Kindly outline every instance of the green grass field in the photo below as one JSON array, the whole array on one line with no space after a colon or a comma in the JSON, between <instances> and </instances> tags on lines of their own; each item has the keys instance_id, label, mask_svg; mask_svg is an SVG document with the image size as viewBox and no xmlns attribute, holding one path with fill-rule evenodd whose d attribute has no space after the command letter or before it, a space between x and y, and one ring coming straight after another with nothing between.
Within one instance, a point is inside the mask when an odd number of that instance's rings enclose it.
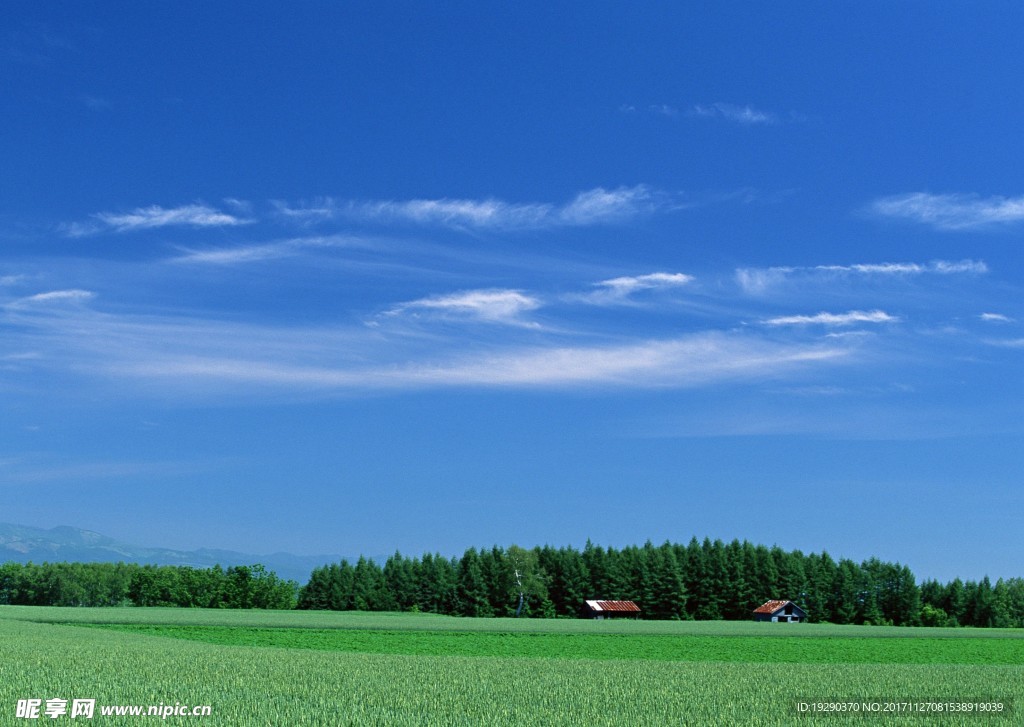
<instances>
[{"instance_id":1,"label":"green grass field","mask_svg":"<svg viewBox=\"0 0 1024 727\"><path fill-rule=\"evenodd\" d=\"M18 699L95 698L97 705L211 704L211 717L95 717L91 722L105 724L166 723L216 725L705 725L866 724L1022 724L1018 703L1024 695L1024 632L1005 630L931 629L745 623L476 619L406 614L0 607L0 724L30 724L36 721L15 718ZM845 714L802 718L795 709L796 701L1002 701L1003 715L927 715ZM90 722L65 715L45 723Z\"/></svg>"}]
</instances>

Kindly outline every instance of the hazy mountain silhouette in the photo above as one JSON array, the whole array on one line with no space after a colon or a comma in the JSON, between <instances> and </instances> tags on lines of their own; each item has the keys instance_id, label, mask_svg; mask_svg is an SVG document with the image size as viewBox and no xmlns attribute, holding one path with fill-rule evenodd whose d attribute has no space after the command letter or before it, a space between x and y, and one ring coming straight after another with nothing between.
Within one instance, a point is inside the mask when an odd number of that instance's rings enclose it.
<instances>
[{"instance_id":1,"label":"hazy mountain silhouette","mask_svg":"<svg viewBox=\"0 0 1024 727\"><path fill-rule=\"evenodd\" d=\"M294 580L302 584L306 583L313 568L342 560L340 555L318 555L304 556L281 552L264 555L256 555L227 550L207 549L184 551L127 544L93 531L64 526L47 529L12 524L0 523L0 562L128 562L144 564L173 565L200 567L262 564L282 578Z\"/></svg>"}]
</instances>

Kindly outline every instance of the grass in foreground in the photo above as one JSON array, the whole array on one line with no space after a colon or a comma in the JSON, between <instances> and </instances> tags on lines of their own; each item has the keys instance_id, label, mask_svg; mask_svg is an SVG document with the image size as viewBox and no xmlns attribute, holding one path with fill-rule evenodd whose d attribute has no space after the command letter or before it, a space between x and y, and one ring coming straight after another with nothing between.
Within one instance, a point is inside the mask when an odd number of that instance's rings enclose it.
<instances>
[{"instance_id":1,"label":"grass in foreground","mask_svg":"<svg viewBox=\"0 0 1024 727\"><path fill-rule=\"evenodd\" d=\"M397 615L368 618L350 614L303 614L125 609L0 609L0 724L14 723L14 704L20 698L95 698L98 704L188 703L213 705L213 717L167 719L168 724L239 725L567 725L784 725L802 722L793 707L797 699L1000 699L1009 704L1024 697L1024 665L977 663L777 663L754 661L565 658L359 653L298 648L260 648L148 636L128 631L34 623L33 617L56 621L104 619L188 627L216 621L219 626L244 625L246 630L273 631L299 638L317 638L320 632L378 637L350 625L386 622L395 639L440 636L472 639L505 639L492 621ZM871 717L871 724L1019 724L1016 704L1001 718L971 716ZM729 641L751 637L748 624L712 624L704 631L691 624L665 624L674 637ZM798 629L761 632L767 649L785 648L806 640L807 647L842 626L816 634ZM602 623L554 622L545 626L546 633L561 638L601 638ZM864 640L852 629L844 642L874 648L880 641L914 650L914 631L906 637ZM945 641L967 648L973 643L1022 643L1011 634L995 638L976 632ZM861 723L863 718L839 715L806 721L815 725ZM300 622L317 630L299 632L265 628ZM95 718L97 724L139 724L139 718ZM654 633L631 633L626 641L661 638ZM428 623L446 625L424 636L421 627ZM617 623L616 630L635 627Z\"/></svg>"},{"instance_id":2,"label":"grass in foreground","mask_svg":"<svg viewBox=\"0 0 1024 727\"><path fill-rule=\"evenodd\" d=\"M226 645L308 649L324 651L439 656L487 656L509 658L590 659L615 659L656 661L839 664L1024 664L1024 640L927 638L912 639L819 637L775 639L753 636L733 636L524 633L402 631L104 624L97 627L132 633Z\"/></svg>"}]
</instances>

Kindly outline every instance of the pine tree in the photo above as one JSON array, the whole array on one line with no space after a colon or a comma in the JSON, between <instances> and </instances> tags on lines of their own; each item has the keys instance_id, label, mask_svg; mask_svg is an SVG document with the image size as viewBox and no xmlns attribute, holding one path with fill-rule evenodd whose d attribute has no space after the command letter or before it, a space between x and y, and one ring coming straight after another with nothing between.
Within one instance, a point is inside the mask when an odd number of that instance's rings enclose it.
<instances>
[{"instance_id":1,"label":"pine tree","mask_svg":"<svg viewBox=\"0 0 1024 727\"><path fill-rule=\"evenodd\" d=\"M463 616L478 617L493 615L488 599L478 554L475 548L471 547L465 553L459 563L457 588L458 600L458 613Z\"/></svg>"}]
</instances>

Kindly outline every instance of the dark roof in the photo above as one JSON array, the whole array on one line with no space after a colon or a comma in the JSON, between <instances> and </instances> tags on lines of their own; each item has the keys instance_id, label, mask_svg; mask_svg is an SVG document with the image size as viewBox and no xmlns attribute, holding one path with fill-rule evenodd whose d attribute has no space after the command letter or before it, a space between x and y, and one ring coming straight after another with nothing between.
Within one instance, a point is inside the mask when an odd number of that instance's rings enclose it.
<instances>
[{"instance_id":1,"label":"dark roof","mask_svg":"<svg viewBox=\"0 0 1024 727\"><path fill-rule=\"evenodd\" d=\"M586 600L586 604L594 611L603 612L630 613L639 613L641 610L638 605L631 601Z\"/></svg>"},{"instance_id":2,"label":"dark roof","mask_svg":"<svg viewBox=\"0 0 1024 727\"><path fill-rule=\"evenodd\" d=\"M791 601L785 600L769 600L759 607L754 609L753 613L772 614L781 609L787 604L791 603Z\"/></svg>"}]
</instances>

